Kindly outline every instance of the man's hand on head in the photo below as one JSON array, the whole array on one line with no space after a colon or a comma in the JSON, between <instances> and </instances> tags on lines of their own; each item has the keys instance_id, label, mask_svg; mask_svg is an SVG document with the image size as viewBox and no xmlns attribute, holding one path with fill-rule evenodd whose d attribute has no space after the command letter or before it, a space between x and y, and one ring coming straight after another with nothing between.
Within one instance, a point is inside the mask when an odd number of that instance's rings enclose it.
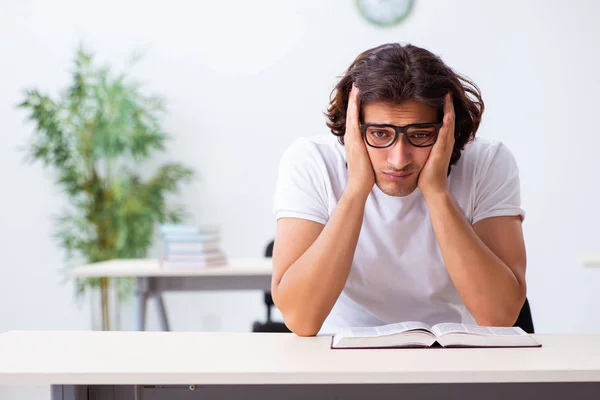
<instances>
[{"instance_id":1,"label":"man's hand on head","mask_svg":"<svg viewBox=\"0 0 600 400\"><path fill-rule=\"evenodd\" d=\"M346 127L344 139L347 157L348 181L346 189L353 194L357 194L366 198L374 186L375 180L375 176L372 163L367 150L365 142L360 131L359 112L359 103L358 98L359 94L359 90L353 83L349 98L346 121Z\"/></svg>"},{"instance_id":2,"label":"man's hand on head","mask_svg":"<svg viewBox=\"0 0 600 400\"><path fill-rule=\"evenodd\" d=\"M455 128L455 116L452 95L448 92L445 97L443 124L439 132L438 137L427 160L420 173L417 184L426 199L429 197L446 192L448 186L447 177L448 169L455 142L455 138L454 134Z\"/></svg>"}]
</instances>

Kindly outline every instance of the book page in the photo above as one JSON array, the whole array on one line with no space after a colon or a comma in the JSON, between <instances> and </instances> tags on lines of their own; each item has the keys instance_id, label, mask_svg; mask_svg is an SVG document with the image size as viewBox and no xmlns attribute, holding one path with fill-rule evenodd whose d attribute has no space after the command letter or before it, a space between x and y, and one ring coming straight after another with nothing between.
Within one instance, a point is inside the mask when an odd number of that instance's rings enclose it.
<instances>
[{"instance_id":1,"label":"book page","mask_svg":"<svg viewBox=\"0 0 600 400\"><path fill-rule=\"evenodd\" d=\"M350 328L342 328L336 336L351 337L371 337L378 336L377 328L373 327L354 327Z\"/></svg>"},{"instance_id":2,"label":"book page","mask_svg":"<svg viewBox=\"0 0 600 400\"><path fill-rule=\"evenodd\" d=\"M430 331L430 326L422 322L416 321L406 321L400 323L390 324L382 326L377 327L377 332L378 330L379 335L384 335L397 333L415 330L419 330Z\"/></svg>"},{"instance_id":3,"label":"book page","mask_svg":"<svg viewBox=\"0 0 600 400\"><path fill-rule=\"evenodd\" d=\"M467 329L463 324L459 323L440 323L433 326L432 329L433 332L436 336L440 336L447 333L467 333Z\"/></svg>"},{"instance_id":4,"label":"book page","mask_svg":"<svg viewBox=\"0 0 600 400\"><path fill-rule=\"evenodd\" d=\"M515 336L524 335L528 335L525 331L518 327L488 327L488 328L492 333L494 335L517 335Z\"/></svg>"},{"instance_id":5,"label":"book page","mask_svg":"<svg viewBox=\"0 0 600 400\"><path fill-rule=\"evenodd\" d=\"M382 336L416 330L430 331L430 326L422 322L416 321L408 321L404 322L372 327L360 327L344 328L337 334L346 337L365 337Z\"/></svg>"},{"instance_id":6,"label":"book page","mask_svg":"<svg viewBox=\"0 0 600 400\"><path fill-rule=\"evenodd\" d=\"M448 333L461 333L468 334L497 336L514 335L527 335L522 329L513 327L489 327L469 324L451 323L441 323L434 326L432 330L437 337Z\"/></svg>"}]
</instances>

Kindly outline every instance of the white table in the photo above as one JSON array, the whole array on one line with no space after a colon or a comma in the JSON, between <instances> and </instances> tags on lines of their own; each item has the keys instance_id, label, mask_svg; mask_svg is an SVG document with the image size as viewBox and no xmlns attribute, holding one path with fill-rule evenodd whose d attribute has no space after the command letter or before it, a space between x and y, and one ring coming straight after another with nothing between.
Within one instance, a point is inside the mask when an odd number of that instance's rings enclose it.
<instances>
[{"instance_id":1,"label":"white table","mask_svg":"<svg viewBox=\"0 0 600 400\"><path fill-rule=\"evenodd\" d=\"M582 261L584 266L586 267L595 268L600 268L600 256L596 255L597 256L590 256L584 257Z\"/></svg>"},{"instance_id":2,"label":"white table","mask_svg":"<svg viewBox=\"0 0 600 400\"><path fill-rule=\"evenodd\" d=\"M200 268L163 268L158 259L140 259L114 260L96 263L74 268L69 271L69 276L85 278L92 277L105 277L109 278L128 277L136 277L136 330L143 331L145 327L147 300L152 297L156 299L158 307L161 329L166 331L170 330L165 306L161 294L168 291L207 290L255 290L270 291L272 268L272 258L267 258L229 259L227 266Z\"/></svg>"},{"instance_id":3,"label":"white table","mask_svg":"<svg viewBox=\"0 0 600 400\"><path fill-rule=\"evenodd\" d=\"M292 334L263 333L127 332L70 332L16 331L0 334L0 385L52 385L52 400L151 400L164 398L172 400L226 398L261 399L265 398L306 399L310 398L391 399L479 399L493 400L546 399L598 399L600 395L600 335L535 335L542 348L498 349L442 349L330 350L330 337L302 338Z\"/></svg>"}]
</instances>

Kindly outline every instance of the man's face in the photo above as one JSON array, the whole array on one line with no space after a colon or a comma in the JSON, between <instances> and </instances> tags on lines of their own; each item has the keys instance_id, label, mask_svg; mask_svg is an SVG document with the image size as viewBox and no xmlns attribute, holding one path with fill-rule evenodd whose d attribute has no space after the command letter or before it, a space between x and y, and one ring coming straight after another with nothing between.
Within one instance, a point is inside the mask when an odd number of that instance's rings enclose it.
<instances>
[{"instance_id":1,"label":"man's face","mask_svg":"<svg viewBox=\"0 0 600 400\"><path fill-rule=\"evenodd\" d=\"M409 195L416 189L419 174L430 154L432 147L415 147L409 142L404 134L400 133L398 139L392 146L385 148L374 148L366 144L367 149L375 172L375 180L378 187L387 195L403 197ZM411 100L398 104L382 102L369 103L363 107L363 123L391 124L398 126L403 126L413 124L438 122L435 108L420 102Z\"/></svg>"}]
</instances>

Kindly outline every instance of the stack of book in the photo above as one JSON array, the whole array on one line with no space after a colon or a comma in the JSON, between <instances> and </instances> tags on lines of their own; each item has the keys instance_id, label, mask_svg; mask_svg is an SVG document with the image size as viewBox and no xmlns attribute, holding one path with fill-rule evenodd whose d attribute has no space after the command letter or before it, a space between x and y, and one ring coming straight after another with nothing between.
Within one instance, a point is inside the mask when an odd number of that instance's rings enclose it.
<instances>
[{"instance_id":1,"label":"stack of book","mask_svg":"<svg viewBox=\"0 0 600 400\"><path fill-rule=\"evenodd\" d=\"M163 249L161 264L164 267L205 267L222 266L226 264L227 260L225 255L220 247L220 232L218 227L214 226L197 226L181 224L163 224L158 227L162 239Z\"/></svg>"}]
</instances>

